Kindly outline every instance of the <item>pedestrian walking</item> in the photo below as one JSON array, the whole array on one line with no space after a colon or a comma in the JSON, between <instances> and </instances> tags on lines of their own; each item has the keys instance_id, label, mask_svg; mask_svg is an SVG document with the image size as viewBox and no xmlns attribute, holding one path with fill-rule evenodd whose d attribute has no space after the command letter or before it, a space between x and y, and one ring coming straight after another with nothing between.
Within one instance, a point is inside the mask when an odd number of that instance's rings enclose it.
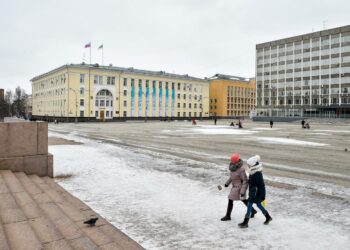
<instances>
[{"instance_id":1,"label":"pedestrian walking","mask_svg":"<svg viewBox=\"0 0 350 250\"><path fill-rule=\"evenodd\" d=\"M247 228L249 220L251 216L254 202L264 215L266 219L264 223L266 226L272 219L268 212L261 203L265 200L266 194L265 186L262 172L263 166L260 160L260 156L257 155L252 157L247 160L248 169L247 170L249 174L249 178L248 182L249 186L249 195L247 207L247 211L243 222L237 225L241 228Z\"/></svg>"},{"instance_id":2,"label":"pedestrian walking","mask_svg":"<svg viewBox=\"0 0 350 250\"><path fill-rule=\"evenodd\" d=\"M217 118L215 116L214 121L214 125L218 124L217 123Z\"/></svg>"},{"instance_id":3,"label":"pedestrian walking","mask_svg":"<svg viewBox=\"0 0 350 250\"><path fill-rule=\"evenodd\" d=\"M243 128L241 121L239 119L238 124L238 128Z\"/></svg>"},{"instance_id":4,"label":"pedestrian walking","mask_svg":"<svg viewBox=\"0 0 350 250\"><path fill-rule=\"evenodd\" d=\"M233 153L231 156L231 160L229 165L230 175L229 179L225 182L225 188L232 184L232 187L228 196L228 204L226 214L220 221L226 221L231 220L231 214L233 207L233 201L240 200L247 206L248 202L246 198L246 193L248 185L247 175L243 166L243 162L240 158L239 153ZM251 216L252 218L257 213L253 208Z\"/></svg>"},{"instance_id":5,"label":"pedestrian walking","mask_svg":"<svg viewBox=\"0 0 350 250\"><path fill-rule=\"evenodd\" d=\"M273 124L274 124L272 119L271 121L270 119L270 128L273 128Z\"/></svg>"},{"instance_id":6,"label":"pedestrian walking","mask_svg":"<svg viewBox=\"0 0 350 250\"><path fill-rule=\"evenodd\" d=\"M302 128L305 128L305 120L303 118L301 122Z\"/></svg>"}]
</instances>

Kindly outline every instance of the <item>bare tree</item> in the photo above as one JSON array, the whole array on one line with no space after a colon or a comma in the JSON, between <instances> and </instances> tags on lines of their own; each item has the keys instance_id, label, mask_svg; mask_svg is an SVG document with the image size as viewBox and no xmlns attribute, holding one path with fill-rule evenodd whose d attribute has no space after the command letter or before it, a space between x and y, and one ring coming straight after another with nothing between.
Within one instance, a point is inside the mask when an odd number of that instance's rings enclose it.
<instances>
[{"instance_id":1,"label":"bare tree","mask_svg":"<svg viewBox=\"0 0 350 250\"><path fill-rule=\"evenodd\" d=\"M13 95L12 90L7 90L5 96L4 101L5 109L4 113L5 111L5 116L12 116L13 114L12 103L13 99Z\"/></svg>"},{"instance_id":2,"label":"bare tree","mask_svg":"<svg viewBox=\"0 0 350 250\"><path fill-rule=\"evenodd\" d=\"M15 91L14 98L12 106L13 106L13 110L15 114L16 115L20 117L25 117L25 115L27 96L24 90L19 86L15 89Z\"/></svg>"}]
</instances>

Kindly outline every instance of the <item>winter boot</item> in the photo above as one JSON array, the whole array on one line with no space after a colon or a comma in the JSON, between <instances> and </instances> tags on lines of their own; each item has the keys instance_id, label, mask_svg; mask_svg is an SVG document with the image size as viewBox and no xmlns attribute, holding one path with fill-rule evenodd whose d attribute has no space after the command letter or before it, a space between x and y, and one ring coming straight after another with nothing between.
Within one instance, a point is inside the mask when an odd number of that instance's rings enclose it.
<instances>
[{"instance_id":1,"label":"winter boot","mask_svg":"<svg viewBox=\"0 0 350 250\"><path fill-rule=\"evenodd\" d=\"M255 214L258 212L253 208L250 218L254 218Z\"/></svg>"},{"instance_id":2,"label":"winter boot","mask_svg":"<svg viewBox=\"0 0 350 250\"><path fill-rule=\"evenodd\" d=\"M221 221L226 221L231 220L231 214L233 207L233 201L231 200L230 199L228 203L226 215L222 218L221 217Z\"/></svg>"},{"instance_id":3,"label":"winter boot","mask_svg":"<svg viewBox=\"0 0 350 250\"><path fill-rule=\"evenodd\" d=\"M249 218L247 218L245 217L243 222L237 225L241 228L248 228L248 226Z\"/></svg>"},{"instance_id":4,"label":"winter boot","mask_svg":"<svg viewBox=\"0 0 350 250\"><path fill-rule=\"evenodd\" d=\"M272 222L272 217L270 216L268 212L266 212L265 217L266 219L264 223L266 225L268 225L271 220Z\"/></svg>"},{"instance_id":5,"label":"winter boot","mask_svg":"<svg viewBox=\"0 0 350 250\"><path fill-rule=\"evenodd\" d=\"M231 220L231 217L226 215L220 219L222 220L220 221L226 221Z\"/></svg>"}]
</instances>

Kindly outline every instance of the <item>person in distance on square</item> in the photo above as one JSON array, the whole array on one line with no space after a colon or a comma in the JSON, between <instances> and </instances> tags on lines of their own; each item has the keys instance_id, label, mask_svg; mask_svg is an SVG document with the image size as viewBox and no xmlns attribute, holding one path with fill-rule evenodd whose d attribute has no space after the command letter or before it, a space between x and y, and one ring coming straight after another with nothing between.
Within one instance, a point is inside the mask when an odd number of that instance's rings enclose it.
<instances>
[{"instance_id":1,"label":"person in distance on square","mask_svg":"<svg viewBox=\"0 0 350 250\"><path fill-rule=\"evenodd\" d=\"M231 160L229 165L230 175L229 179L225 182L225 187L228 187L231 183L232 187L228 196L228 204L226 214L220 221L226 221L231 220L231 214L233 207L233 200L240 200L247 206L248 202L246 199L246 193L248 185L248 181L247 176L245 170L243 166L243 162L240 158L239 153L233 153L231 156ZM252 219L257 212L253 209L251 215Z\"/></svg>"},{"instance_id":2,"label":"person in distance on square","mask_svg":"<svg viewBox=\"0 0 350 250\"><path fill-rule=\"evenodd\" d=\"M237 225L241 228L247 228L250 216L252 212L253 207L253 203L256 203L258 207L264 215L266 219L264 223L266 226L272 219L268 212L261 203L265 200L266 194L265 186L262 171L263 167L260 161L260 155L255 155L247 160L248 169L249 177L248 184L249 182L249 195L247 207L247 211L243 222Z\"/></svg>"}]
</instances>

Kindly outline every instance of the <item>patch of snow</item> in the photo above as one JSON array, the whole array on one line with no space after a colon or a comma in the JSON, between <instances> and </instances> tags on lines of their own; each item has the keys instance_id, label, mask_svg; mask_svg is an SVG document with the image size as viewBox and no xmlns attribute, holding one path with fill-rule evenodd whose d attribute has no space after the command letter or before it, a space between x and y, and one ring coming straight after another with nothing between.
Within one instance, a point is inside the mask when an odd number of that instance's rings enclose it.
<instances>
[{"instance_id":1,"label":"patch of snow","mask_svg":"<svg viewBox=\"0 0 350 250\"><path fill-rule=\"evenodd\" d=\"M311 133L309 134L316 135L324 135L329 136L333 134L325 133Z\"/></svg>"},{"instance_id":2,"label":"patch of snow","mask_svg":"<svg viewBox=\"0 0 350 250\"><path fill-rule=\"evenodd\" d=\"M317 146L315 147L326 146L330 144L319 143L307 141L300 140L287 138L269 137L255 137L253 138L246 138L244 139L252 140L256 141L260 143L278 144L285 145L289 145L308 146Z\"/></svg>"},{"instance_id":3,"label":"patch of snow","mask_svg":"<svg viewBox=\"0 0 350 250\"><path fill-rule=\"evenodd\" d=\"M325 132L340 133L350 133L350 130L313 130L311 131L320 132Z\"/></svg>"},{"instance_id":4,"label":"patch of snow","mask_svg":"<svg viewBox=\"0 0 350 250\"><path fill-rule=\"evenodd\" d=\"M254 131L243 129L233 128L229 126L225 126L227 127L219 128L195 128L191 129L192 132L197 133L211 135L250 135L258 132L259 131Z\"/></svg>"},{"instance_id":5,"label":"patch of snow","mask_svg":"<svg viewBox=\"0 0 350 250\"><path fill-rule=\"evenodd\" d=\"M255 127L257 128L252 128L252 130L259 130L264 131L267 130L265 131L274 130L280 130L280 128L269 128L259 127Z\"/></svg>"}]
</instances>

